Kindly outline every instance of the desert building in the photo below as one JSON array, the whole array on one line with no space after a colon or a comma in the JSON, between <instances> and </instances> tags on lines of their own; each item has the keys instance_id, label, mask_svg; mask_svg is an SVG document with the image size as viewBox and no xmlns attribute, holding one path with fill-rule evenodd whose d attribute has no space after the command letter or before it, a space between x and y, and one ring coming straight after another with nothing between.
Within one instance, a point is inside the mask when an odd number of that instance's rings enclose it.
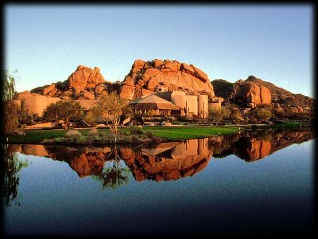
<instances>
[{"instance_id":1,"label":"desert building","mask_svg":"<svg viewBox=\"0 0 318 239\"><path fill-rule=\"evenodd\" d=\"M153 116L177 116L181 114L181 107L178 106L154 94L152 94L135 100L130 103L134 111L143 111L151 112L152 117Z\"/></svg>"},{"instance_id":2,"label":"desert building","mask_svg":"<svg viewBox=\"0 0 318 239\"><path fill-rule=\"evenodd\" d=\"M154 94L142 97L135 100L130 103L134 110L152 110L152 115L161 116L183 116L190 119L194 117L201 118L203 119L208 117L208 106L209 104L208 99L208 95L188 95L182 91L159 91Z\"/></svg>"}]
</instances>

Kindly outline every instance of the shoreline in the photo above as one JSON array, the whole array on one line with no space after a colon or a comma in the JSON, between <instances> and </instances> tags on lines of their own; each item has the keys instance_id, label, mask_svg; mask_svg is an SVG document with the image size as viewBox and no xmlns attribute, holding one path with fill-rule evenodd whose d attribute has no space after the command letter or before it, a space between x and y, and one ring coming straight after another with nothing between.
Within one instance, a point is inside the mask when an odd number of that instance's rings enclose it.
<instances>
[{"instance_id":1,"label":"shoreline","mask_svg":"<svg viewBox=\"0 0 318 239\"><path fill-rule=\"evenodd\" d=\"M313 126L294 124L276 124L272 125L260 124L254 125L233 125L211 126L201 126L197 125L185 126L146 126L142 128L137 127L141 132L133 133L129 132L130 128L120 128L119 131L120 132L115 143L115 137L110 133L109 129L97 129L98 133L90 134L90 131L95 128L75 129L77 128L71 129L81 133L78 135L65 137L66 131L62 129L38 130L34 129L25 131L25 135L12 135L8 136L7 144L40 144L49 145L53 144L60 145L112 145L116 144L121 145L132 145L153 144L167 142L185 141L191 139L196 139L205 138L213 136L217 136L239 134L246 132L273 130L313 130Z\"/></svg>"}]
</instances>

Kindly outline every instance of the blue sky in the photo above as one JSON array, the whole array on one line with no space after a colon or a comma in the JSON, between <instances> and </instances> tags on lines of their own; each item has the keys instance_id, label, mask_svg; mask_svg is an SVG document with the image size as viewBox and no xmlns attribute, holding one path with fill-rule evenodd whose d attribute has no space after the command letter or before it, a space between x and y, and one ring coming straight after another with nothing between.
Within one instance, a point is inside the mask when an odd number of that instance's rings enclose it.
<instances>
[{"instance_id":1,"label":"blue sky","mask_svg":"<svg viewBox=\"0 0 318 239\"><path fill-rule=\"evenodd\" d=\"M5 50L6 69L10 71L17 69L16 86L18 91L30 90L36 87L64 80L81 64L91 67L98 66L107 81L123 80L128 73L135 59L151 60L156 58L176 60L194 65L206 72L211 80L220 78L233 82L252 75L273 83L294 93L301 93L308 96L313 96L313 63L312 59L313 43L312 38L313 10L311 5L193 5L90 5L77 6L73 5L9 5L5 6Z\"/></svg>"}]
</instances>

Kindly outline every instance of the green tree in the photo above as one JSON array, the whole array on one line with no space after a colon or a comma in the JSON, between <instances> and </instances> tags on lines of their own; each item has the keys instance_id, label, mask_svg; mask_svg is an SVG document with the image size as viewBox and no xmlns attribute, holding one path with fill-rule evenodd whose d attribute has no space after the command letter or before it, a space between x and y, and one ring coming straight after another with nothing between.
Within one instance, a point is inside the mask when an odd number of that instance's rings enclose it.
<instances>
[{"instance_id":1,"label":"green tree","mask_svg":"<svg viewBox=\"0 0 318 239\"><path fill-rule=\"evenodd\" d=\"M4 115L2 127L5 136L6 135L13 133L19 126L19 107L13 100L16 93L15 88L15 80L14 76L6 71L7 72L4 72L2 77L3 79L2 97L3 115Z\"/></svg>"},{"instance_id":2,"label":"green tree","mask_svg":"<svg viewBox=\"0 0 318 239\"><path fill-rule=\"evenodd\" d=\"M223 119L224 115L222 113L222 109L218 109L210 108L209 111L209 117L212 121L219 122Z\"/></svg>"},{"instance_id":3,"label":"green tree","mask_svg":"<svg viewBox=\"0 0 318 239\"><path fill-rule=\"evenodd\" d=\"M70 121L71 120L80 120L83 114L83 109L78 102L66 101L58 101L58 102L50 104L47 108L44 113L44 117L46 120L53 121L57 122L59 120L63 120L65 123L65 127L69 129Z\"/></svg>"},{"instance_id":4,"label":"green tree","mask_svg":"<svg viewBox=\"0 0 318 239\"><path fill-rule=\"evenodd\" d=\"M14 97L16 93L15 86L15 80L14 75L9 73L10 72L5 71L4 73L3 80L3 87L2 102L6 102L11 101Z\"/></svg>"},{"instance_id":5,"label":"green tree","mask_svg":"<svg viewBox=\"0 0 318 239\"><path fill-rule=\"evenodd\" d=\"M97 109L101 116L103 120L107 122L111 122L111 129L114 134L117 135L118 131L118 127L120 122L120 119L123 114L126 110L128 106L128 101L119 97L116 93L112 93L110 95L104 96L101 97L98 103Z\"/></svg>"}]
</instances>

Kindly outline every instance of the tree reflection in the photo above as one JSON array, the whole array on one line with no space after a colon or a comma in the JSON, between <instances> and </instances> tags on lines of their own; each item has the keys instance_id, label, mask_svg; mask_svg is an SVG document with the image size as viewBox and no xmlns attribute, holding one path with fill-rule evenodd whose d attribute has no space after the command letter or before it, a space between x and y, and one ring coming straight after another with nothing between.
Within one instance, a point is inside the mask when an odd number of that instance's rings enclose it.
<instances>
[{"instance_id":1,"label":"tree reflection","mask_svg":"<svg viewBox=\"0 0 318 239\"><path fill-rule=\"evenodd\" d=\"M6 206L11 206L12 202L16 201L18 194L18 188L20 180L19 174L20 170L27 167L29 163L18 158L18 154L13 152L9 152L7 146L4 146L4 159L3 163L4 163L2 170L3 186L2 185L1 195L3 199ZM22 205L18 202L15 204L19 206Z\"/></svg>"},{"instance_id":2,"label":"tree reflection","mask_svg":"<svg viewBox=\"0 0 318 239\"><path fill-rule=\"evenodd\" d=\"M92 176L92 178L102 183L102 187L103 189L108 188L116 189L121 186L128 183L130 170L126 167L124 167L120 164L121 160L121 159L118 153L118 149L116 145L112 150L107 157L107 158L111 158L112 160L105 163L104 166L103 170L101 174ZM110 163L113 165L109 166L109 164Z\"/></svg>"}]
</instances>

